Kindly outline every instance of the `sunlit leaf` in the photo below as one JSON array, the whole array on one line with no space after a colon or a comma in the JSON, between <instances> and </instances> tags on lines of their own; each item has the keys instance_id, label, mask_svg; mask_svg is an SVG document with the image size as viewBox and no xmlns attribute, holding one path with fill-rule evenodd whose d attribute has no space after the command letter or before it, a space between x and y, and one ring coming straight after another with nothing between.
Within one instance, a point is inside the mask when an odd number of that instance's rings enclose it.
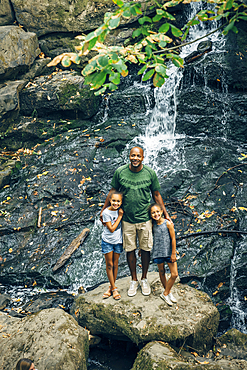
<instances>
[{"instance_id":1,"label":"sunlit leaf","mask_svg":"<svg viewBox=\"0 0 247 370\"><path fill-rule=\"evenodd\" d=\"M151 18L150 18L146 16L143 17L138 19L138 22L142 25L146 22L152 23L152 22Z\"/></svg>"},{"instance_id":2,"label":"sunlit leaf","mask_svg":"<svg viewBox=\"0 0 247 370\"><path fill-rule=\"evenodd\" d=\"M121 0L112 0L113 2L114 3L120 7L122 7L124 4L125 3Z\"/></svg>"},{"instance_id":3,"label":"sunlit leaf","mask_svg":"<svg viewBox=\"0 0 247 370\"><path fill-rule=\"evenodd\" d=\"M172 25L170 25L172 33L175 37L179 37L182 36L182 31L176 27Z\"/></svg>"},{"instance_id":4,"label":"sunlit leaf","mask_svg":"<svg viewBox=\"0 0 247 370\"><path fill-rule=\"evenodd\" d=\"M134 32L133 30L132 36L133 38L138 37L141 33L142 35L142 31L141 28L136 29Z\"/></svg>"},{"instance_id":5,"label":"sunlit leaf","mask_svg":"<svg viewBox=\"0 0 247 370\"><path fill-rule=\"evenodd\" d=\"M165 23L159 28L159 32L162 33L167 33L168 29L169 31L170 25L169 23Z\"/></svg>"},{"instance_id":6,"label":"sunlit leaf","mask_svg":"<svg viewBox=\"0 0 247 370\"><path fill-rule=\"evenodd\" d=\"M96 37L92 39L91 39L88 44L88 50L91 50L95 45L97 41L97 37Z\"/></svg>"},{"instance_id":7,"label":"sunlit leaf","mask_svg":"<svg viewBox=\"0 0 247 370\"><path fill-rule=\"evenodd\" d=\"M153 85L156 87L160 87L164 84L165 80L164 79L159 73L155 73L153 80Z\"/></svg>"},{"instance_id":8,"label":"sunlit leaf","mask_svg":"<svg viewBox=\"0 0 247 370\"><path fill-rule=\"evenodd\" d=\"M146 81L152 77L155 71L155 69L150 69L144 76L142 80L142 81Z\"/></svg>"},{"instance_id":9,"label":"sunlit leaf","mask_svg":"<svg viewBox=\"0 0 247 370\"><path fill-rule=\"evenodd\" d=\"M108 63L109 59L105 56L100 56L96 61L97 65L102 69L108 65Z\"/></svg>"},{"instance_id":10,"label":"sunlit leaf","mask_svg":"<svg viewBox=\"0 0 247 370\"><path fill-rule=\"evenodd\" d=\"M118 18L112 18L109 23L109 29L114 29L118 27L120 23L120 17L116 17Z\"/></svg>"}]
</instances>

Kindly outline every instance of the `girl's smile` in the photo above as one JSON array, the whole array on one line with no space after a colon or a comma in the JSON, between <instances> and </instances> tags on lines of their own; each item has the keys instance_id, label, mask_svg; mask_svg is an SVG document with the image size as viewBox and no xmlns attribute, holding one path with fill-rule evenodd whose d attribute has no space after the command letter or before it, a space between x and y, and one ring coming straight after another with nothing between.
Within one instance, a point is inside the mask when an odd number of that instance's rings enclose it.
<instances>
[{"instance_id":1,"label":"girl's smile","mask_svg":"<svg viewBox=\"0 0 247 370\"><path fill-rule=\"evenodd\" d=\"M119 194L113 194L110 200L110 205L111 203L110 209L112 210L116 210L121 206L122 202L122 196Z\"/></svg>"},{"instance_id":2,"label":"girl's smile","mask_svg":"<svg viewBox=\"0 0 247 370\"><path fill-rule=\"evenodd\" d=\"M150 213L152 218L158 223L161 221L162 221L162 219L163 211L158 206L154 205L151 209Z\"/></svg>"}]
</instances>

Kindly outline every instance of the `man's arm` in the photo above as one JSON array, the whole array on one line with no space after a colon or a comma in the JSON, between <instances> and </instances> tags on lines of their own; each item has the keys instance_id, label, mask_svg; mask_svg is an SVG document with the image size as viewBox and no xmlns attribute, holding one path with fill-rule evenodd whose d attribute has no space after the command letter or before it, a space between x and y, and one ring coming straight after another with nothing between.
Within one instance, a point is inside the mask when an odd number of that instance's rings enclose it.
<instances>
[{"instance_id":1,"label":"man's arm","mask_svg":"<svg viewBox=\"0 0 247 370\"><path fill-rule=\"evenodd\" d=\"M111 188L107 196L104 204L100 213L100 219L103 224L102 214L104 210L105 209L110 206L110 199L111 193L116 189L112 188Z\"/></svg>"},{"instance_id":2,"label":"man's arm","mask_svg":"<svg viewBox=\"0 0 247 370\"><path fill-rule=\"evenodd\" d=\"M161 206L162 209L165 217L167 219L171 222L172 222L172 221L169 216L164 204L162 197L159 191L153 191L152 194L154 201Z\"/></svg>"}]
</instances>

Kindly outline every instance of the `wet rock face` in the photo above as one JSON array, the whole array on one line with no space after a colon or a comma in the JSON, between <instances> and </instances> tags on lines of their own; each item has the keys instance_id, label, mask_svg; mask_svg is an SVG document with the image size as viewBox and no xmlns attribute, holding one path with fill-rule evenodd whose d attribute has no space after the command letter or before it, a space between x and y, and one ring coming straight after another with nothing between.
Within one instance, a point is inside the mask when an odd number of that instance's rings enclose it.
<instances>
[{"instance_id":1,"label":"wet rock face","mask_svg":"<svg viewBox=\"0 0 247 370\"><path fill-rule=\"evenodd\" d=\"M219 52L217 43L213 43L213 50L207 54L204 58L185 66L183 79L178 94L178 114L176 120L176 129L178 133L185 133L189 135L195 135L203 132L211 136L222 136L234 140L245 142L247 138L246 133L245 124L247 117L247 98L246 94L247 78L246 50L245 46L247 41L246 22L240 22L238 35L231 32L225 41L224 49Z\"/></svg>"},{"instance_id":2,"label":"wet rock face","mask_svg":"<svg viewBox=\"0 0 247 370\"><path fill-rule=\"evenodd\" d=\"M4 353L1 353L0 362L1 369L13 369L20 358L30 358L39 369L46 370L53 368L60 370L73 369L71 370L81 369L86 370L89 344L88 331L78 325L76 321L71 316L60 309L48 309L20 320L16 318L11 318L5 314L0 313L0 327L1 333L0 342L1 348L4 348Z\"/></svg>"},{"instance_id":3,"label":"wet rock face","mask_svg":"<svg viewBox=\"0 0 247 370\"><path fill-rule=\"evenodd\" d=\"M158 273L149 273L148 277L151 287L152 292L150 296L143 296L139 288L135 297L128 297L127 292L130 280L130 277L126 278L118 279L117 286L122 298L117 303L112 297L102 301L102 296L109 284L102 285L92 291L80 296L75 301L72 307L71 312L76 318L81 326L86 326L92 334L98 335L102 335L120 340L124 338L138 344L158 340L175 344L179 347L184 341L194 349L204 352L211 346L212 340L218 329L219 317L219 313L206 294L184 285L179 284L175 284L172 289L174 295L179 302L170 307L159 297L163 290Z\"/></svg>"},{"instance_id":4,"label":"wet rock face","mask_svg":"<svg viewBox=\"0 0 247 370\"><path fill-rule=\"evenodd\" d=\"M66 71L62 72L55 72L48 76L35 78L33 82L28 84L22 92L20 97L21 113L24 115L30 116L35 111L39 116L43 117L49 115L51 118L55 116L61 116L62 111L64 118L79 119L88 119L95 115L98 111L101 100L101 97L96 97L93 91L90 91L90 87L83 85L84 79L83 77L75 73L71 73L70 71Z\"/></svg>"}]
</instances>

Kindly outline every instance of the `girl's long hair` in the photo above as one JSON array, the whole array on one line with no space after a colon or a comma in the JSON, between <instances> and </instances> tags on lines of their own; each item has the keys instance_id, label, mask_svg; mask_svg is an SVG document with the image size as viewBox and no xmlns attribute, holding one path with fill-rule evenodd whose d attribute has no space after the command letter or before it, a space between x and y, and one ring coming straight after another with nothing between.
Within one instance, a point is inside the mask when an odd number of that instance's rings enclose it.
<instances>
[{"instance_id":1,"label":"girl's long hair","mask_svg":"<svg viewBox=\"0 0 247 370\"><path fill-rule=\"evenodd\" d=\"M34 361L29 360L31 359L24 358L22 359L20 359L16 365L16 370L29 370L33 362Z\"/></svg>"}]
</instances>

